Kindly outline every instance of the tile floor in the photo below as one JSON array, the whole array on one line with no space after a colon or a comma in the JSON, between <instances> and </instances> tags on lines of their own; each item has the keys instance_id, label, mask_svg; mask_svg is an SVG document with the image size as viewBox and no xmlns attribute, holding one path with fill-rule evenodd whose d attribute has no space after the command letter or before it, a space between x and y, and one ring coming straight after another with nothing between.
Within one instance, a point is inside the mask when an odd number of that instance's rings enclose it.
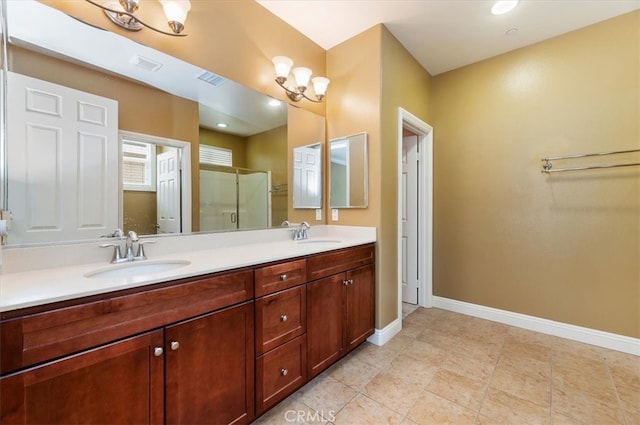
<instances>
[{"instance_id":1,"label":"tile floor","mask_svg":"<svg viewBox=\"0 0 640 425\"><path fill-rule=\"evenodd\" d=\"M402 331L383 347L365 343L255 422L261 424L311 423L343 425L390 424L415 425L439 424L482 425L507 424L606 425L611 424L640 425L640 357L529 331L443 310L418 308L404 318Z\"/></svg>"}]
</instances>

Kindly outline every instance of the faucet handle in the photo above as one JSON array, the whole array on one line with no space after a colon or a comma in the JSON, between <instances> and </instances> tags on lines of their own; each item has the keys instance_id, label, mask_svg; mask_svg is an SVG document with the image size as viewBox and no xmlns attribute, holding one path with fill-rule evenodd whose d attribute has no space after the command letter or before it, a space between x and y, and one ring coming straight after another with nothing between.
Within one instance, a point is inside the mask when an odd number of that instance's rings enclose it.
<instances>
[{"instance_id":1,"label":"faucet handle","mask_svg":"<svg viewBox=\"0 0 640 425\"><path fill-rule=\"evenodd\" d=\"M146 254L145 256L144 245L147 244L154 244L157 242L153 241L139 241L138 244L138 250L135 258L140 260L144 260L147 259Z\"/></svg>"},{"instance_id":2,"label":"faucet handle","mask_svg":"<svg viewBox=\"0 0 640 425\"><path fill-rule=\"evenodd\" d=\"M115 243L109 243L105 244L100 244L99 247L103 248L114 247L114 250L111 262L114 263L120 262L123 258L121 253L120 246L119 244Z\"/></svg>"}]
</instances>

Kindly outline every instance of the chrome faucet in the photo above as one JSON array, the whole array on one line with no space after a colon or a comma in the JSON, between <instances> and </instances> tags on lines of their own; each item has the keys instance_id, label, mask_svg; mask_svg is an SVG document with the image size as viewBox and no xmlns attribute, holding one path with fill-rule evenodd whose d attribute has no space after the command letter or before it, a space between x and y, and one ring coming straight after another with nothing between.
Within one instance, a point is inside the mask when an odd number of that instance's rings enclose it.
<instances>
[{"instance_id":1,"label":"chrome faucet","mask_svg":"<svg viewBox=\"0 0 640 425\"><path fill-rule=\"evenodd\" d=\"M126 239L125 239L124 234L121 229L116 229L113 234L103 236L106 237L116 237L120 240L125 240L125 253L124 257L122 254L120 243L114 243L102 244L99 246L103 248L110 247L114 247L114 251L111 263L119 263L143 260L147 259L143 248L144 244L156 243L152 241L140 241L139 237L135 231L128 231ZM134 244L137 244L137 251L134 255Z\"/></svg>"},{"instance_id":2,"label":"chrome faucet","mask_svg":"<svg viewBox=\"0 0 640 425\"><path fill-rule=\"evenodd\" d=\"M137 242L139 242L139 238L136 232L131 230L130 230L127 235L126 242L126 261L133 261L134 259L133 248L133 244Z\"/></svg>"},{"instance_id":3,"label":"chrome faucet","mask_svg":"<svg viewBox=\"0 0 640 425\"><path fill-rule=\"evenodd\" d=\"M304 221L300 223L300 224L297 228L293 229L292 230L293 236L293 240L303 240L308 239L308 234L307 232L309 228L310 230L310 225L305 221Z\"/></svg>"}]
</instances>

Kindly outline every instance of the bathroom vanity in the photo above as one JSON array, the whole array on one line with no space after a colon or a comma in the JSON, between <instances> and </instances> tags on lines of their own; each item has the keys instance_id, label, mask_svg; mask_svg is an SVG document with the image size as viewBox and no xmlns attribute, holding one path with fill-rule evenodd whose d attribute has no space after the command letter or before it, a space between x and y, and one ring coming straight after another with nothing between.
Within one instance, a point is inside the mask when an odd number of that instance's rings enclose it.
<instances>
[{"instance_id":1,"label":"bathroom vanity","mask_svg":"<svg viewBox=\"0 0 640 425\"><path fill-rule=\"evenodd\" d=\"M295 245L291 240L260 244L258 250L242 245L220 249L245 251L255 264L233 267L223 265L212 271L185 277L186 273L198 273L185 266L175 279L155 277L151 283L127 284L126 288L48 302L14 308L3 304L0 325L0 365L1 423L249 423L364 341L374 332L375 247L371 238L351 238L349 243L311 238L307 245ZM180 254L197 265L199 256L207 257L211 252L194 251ZM18 273L8 279L24 280L30 273ZM281 257L272 261L260 261L255 259ZM284 247L294 246L294 256ZM254 256L271 246L270 252ZM157 276L170 276L170 271Z\"/></svg>"}]
</instances>

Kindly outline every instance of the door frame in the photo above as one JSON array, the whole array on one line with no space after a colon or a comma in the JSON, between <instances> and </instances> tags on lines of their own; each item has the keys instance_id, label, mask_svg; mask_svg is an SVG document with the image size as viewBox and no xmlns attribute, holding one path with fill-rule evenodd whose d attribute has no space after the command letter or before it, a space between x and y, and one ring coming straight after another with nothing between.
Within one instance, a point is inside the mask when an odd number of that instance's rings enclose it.
<instances>
[{"instance_id":1,"label":"door frame","mask_svg":"<svg viewBox=\"0 0 640 425\"><path fill-rule=\"evenodd\" d=\"M397 249L398 319L402 321L402 196L402 152L403 130L405 128L416 134L418 138L419 149L418 158L420 165L418 171L418 191L419 195L418 206L418 245L422 248L419 252L418 265L421 278L418 285L418 305L424 307L431 307L433 303L432 261L433 247L433 127L399 106L398 111L397 140L397 185L398 189L397 216Z\"/></svg>"},{"instance_id":2,"label":"door frame","mask_svg":"<svg viewBox=\"0 0 640 425\"><path fill-rule=\"evenodd\" d=\"M122 158L122 139L125 138L160 145L182 149L180 165L181 169L181 225L182 233L189 233L192 231L191 212L192 208L191 187L191 144L180 140L139 133L119 129L118 133L119 153L119 157ZM123 207L123 191L122 178L119 178L119 204ZM123 221L123 209L121 206L120 211L119 223L122 225ZM119 174L122 175L122 170L119 168ZM121 160L119 166L122 167Z\"/></svg>"}]
</instances>

